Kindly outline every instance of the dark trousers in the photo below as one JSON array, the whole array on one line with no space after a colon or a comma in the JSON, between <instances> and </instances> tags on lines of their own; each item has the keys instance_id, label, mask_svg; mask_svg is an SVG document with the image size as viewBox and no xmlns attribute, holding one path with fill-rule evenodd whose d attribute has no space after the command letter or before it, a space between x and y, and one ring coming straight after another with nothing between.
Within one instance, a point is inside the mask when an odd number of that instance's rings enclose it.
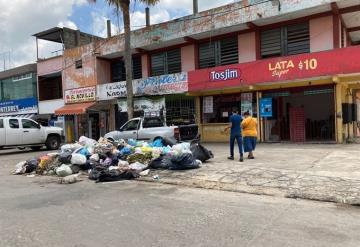
<instances>
[{"instance_id":1,"label":"dark trousers","mask_svg":"<svg viewBox=\"0 0 360 247\"><path fill-rule=\"evenodd\" d=\"M236 140L238 145L240 156L243 156L243 151L242 136L239 134L231 134L230 137L230 156L233 157L234 157L234 148L235 140Z\"/></svg>"}]
</instances>

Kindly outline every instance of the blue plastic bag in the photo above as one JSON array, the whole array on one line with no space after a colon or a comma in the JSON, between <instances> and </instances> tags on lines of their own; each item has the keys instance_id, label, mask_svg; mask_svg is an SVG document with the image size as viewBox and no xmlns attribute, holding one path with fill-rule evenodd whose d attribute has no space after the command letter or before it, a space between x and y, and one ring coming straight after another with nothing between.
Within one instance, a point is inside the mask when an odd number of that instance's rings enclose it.
<instances>
[{"instance_id":1,"label":"blue plastic bag","mask_svg":"<svg viewBox=\"0 0 360 247\"><path fill-rule=\"evenodd\" d=\"M135 147L137 144L137 142L133 139L128 139L128 144Z\"/></svg>"},{"instance_id":2,"label":"blue plastic bag","mask_svg":"<svg viewBox=\"0 0 360 247\"><path fill-rule=\"evenodd\" d=\"M130 155L132 152L130 148L126 147L125 147L121 149L120 154L121 155Z\"/></svg>"},{"instance_id":3,"label":"blue plastic bag","mask_svg":"<svg viewBox=\"0 0 360 247\"><path fill-rule=\"evenodd\" d=\"M90 156L91 155L87 148L83 148L77 153L84 155L86 157Z\"/></svg>"},{"instance_id":4,"label":"blue plastic bag","mask_svg":"<svg viewBox=\"0 0 360 247\"><path fill-rule=\"evenodd\" d=\"M150 145L152 147L164 147L163 142L164 141L160 138L158 138L154 140Z\"/></svg>"}]
</instances>

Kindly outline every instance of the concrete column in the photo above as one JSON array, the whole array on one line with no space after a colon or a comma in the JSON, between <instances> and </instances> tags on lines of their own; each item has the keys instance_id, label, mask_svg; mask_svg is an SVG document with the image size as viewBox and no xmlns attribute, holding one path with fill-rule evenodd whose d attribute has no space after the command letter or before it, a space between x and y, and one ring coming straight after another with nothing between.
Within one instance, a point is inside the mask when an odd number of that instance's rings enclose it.
<instances>
[{"instance_id":1,"label":"concrete column","mask_svg":"<svg viewBox=\"0 0 360 247\"><path fill-rule=\"evenodd\" d=\"M112 36L111 31L111 21L109 20L107 20L107 38L110 38Z\"/></svg>"},{"instance_id":2,"label":"concrete column","mask_svg":"<svg viewBox=\"0 0 360 247\"><path fill-rule=\"evenodd\" d=\"M335 87L335 109L336 113L335 117L336 121L335 126L336 126L335 130L336 140L337 143L343 143L343 128L342 109L342 86L340 82L338 82Z\"/></svg>"},{"instance_id":3,"label":"concrete column","mask_svg":"<svg viewBox=\"0 0 360 247\"><path fill-rule=\"evenodd\" d=\"M201 136L201 140L203 140L203 135L201 121L201 97L197 96L195 100L195 119L196 123L198 126L198 131Z\"/></svg>"},{"instance_id":4,"label":"concrete column","mask_svg":"<svg viewBox=\"0 0 360 247\"><path fill-rule=\"evenodd\" d=\"M260 115L260 106L261 92L256 92L257 104L257 116L258 122L257 129L258 135L257 137L258 141L263 141L263 130L262 126L263 124L263 120Z\"/></svg>"},{"instance_id":5,"label":"concrete column","mask_svg":"<svg viewBox=\"0 0 360 247\"><path fill-rule=\"evenodd\" d=\"M150 25L150 12L149 7L146 7L145 10L146 23L146 27L149 27Z\"/></svg>"},{"instance_id":6,"label":"concrete column","mask_svg":"<svg viewBox=\"0 0 360 247\"><path fill-rule=\"evenodd\" d=\"M198 12L198 0L193 0L193 14L197 14Z\"/></svg>"}]
</instances>

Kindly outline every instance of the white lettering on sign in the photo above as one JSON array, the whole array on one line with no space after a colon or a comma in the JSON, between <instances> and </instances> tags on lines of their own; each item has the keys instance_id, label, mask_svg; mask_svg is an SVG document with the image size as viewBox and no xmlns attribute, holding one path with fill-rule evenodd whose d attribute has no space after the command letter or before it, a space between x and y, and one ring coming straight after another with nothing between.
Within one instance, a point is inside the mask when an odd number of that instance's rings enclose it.
<instances>
[{"instance_id":1,"label":"white lettering on sign","mask_svg":"<svg viewBox=\"0 0 360 247\"><path fill-rule=\"evenodd\" d=\"M224 81L229 80L236 79L240 77L240 72L236 69L227 69L223 71L211 71L210 74L210 80L213 81Z\"/></svg>"}]
</instances>

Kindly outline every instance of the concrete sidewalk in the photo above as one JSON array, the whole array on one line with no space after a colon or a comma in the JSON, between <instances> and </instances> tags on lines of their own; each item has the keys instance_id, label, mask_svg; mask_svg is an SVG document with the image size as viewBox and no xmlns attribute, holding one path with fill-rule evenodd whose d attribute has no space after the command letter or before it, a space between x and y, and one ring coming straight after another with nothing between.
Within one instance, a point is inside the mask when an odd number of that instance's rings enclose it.
<instances>
[{"instance_id":1,"label":"concrete sidewalk","mask_svg":"<svg viewBox=\"0 0 360 247\"><path fill-rule=\"evenodd\" d=\"M259 144L255 153L256 159L252 160L245 159L243 163L227 160L228 152L228 144L204 144L207 148L213 151L215 158L204 164L200 169L183 171L151 171L150 176L140 178L140 180L212 189L287 197L308 199L360 205L360 144L346 145L340 145L330 144L326 145L312 144ZM153 175L159 175L159 179L153 179Z\"/></svg>"}]
</instances>

